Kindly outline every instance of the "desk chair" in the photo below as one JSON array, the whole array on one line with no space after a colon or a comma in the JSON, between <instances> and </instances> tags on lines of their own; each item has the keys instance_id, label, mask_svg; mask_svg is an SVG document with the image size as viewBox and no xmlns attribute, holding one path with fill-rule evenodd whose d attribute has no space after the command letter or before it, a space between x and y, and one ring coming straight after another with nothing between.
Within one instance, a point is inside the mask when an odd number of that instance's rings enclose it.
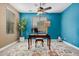
<instances>
[{"instance_id":1,"label":"desk chair","mask_svg":"<svg viewBox=\"0 0 79 59\"><path fill-rule=\"evenodd\" d=\"M42 47L44 47L44 42L43 38L36 38L35 43L35 47L37 47L37 44L39 41L42 42Z\"/></svg>"}]
</instances>

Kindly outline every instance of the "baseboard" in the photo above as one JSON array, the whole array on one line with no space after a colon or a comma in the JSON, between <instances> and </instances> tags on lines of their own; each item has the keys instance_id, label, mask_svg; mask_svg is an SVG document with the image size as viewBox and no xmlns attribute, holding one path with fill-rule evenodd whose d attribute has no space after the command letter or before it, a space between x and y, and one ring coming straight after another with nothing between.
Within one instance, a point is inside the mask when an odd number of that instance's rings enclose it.
<instances>
[{"instance_id":1,"label":"baseboard","mask_svg":"<svg viewBox=\"0 0 79 59\"><path fill-rule=\"evenodd\" d=\"M5 46L1 48L0 47L0 51L2 51L7 48L17 43L17 41L14 42Z\"/></svg>"},{"instance_id":2,"label":"baseboard","mask_svg":"<svg viewBox=\"0 0 79 59\"><path fill-rule=\"evenodd\" d=\"M63 41L64 43L78 50L79 50L79 48L65 41Z\"/></svg>"}]
</instances>

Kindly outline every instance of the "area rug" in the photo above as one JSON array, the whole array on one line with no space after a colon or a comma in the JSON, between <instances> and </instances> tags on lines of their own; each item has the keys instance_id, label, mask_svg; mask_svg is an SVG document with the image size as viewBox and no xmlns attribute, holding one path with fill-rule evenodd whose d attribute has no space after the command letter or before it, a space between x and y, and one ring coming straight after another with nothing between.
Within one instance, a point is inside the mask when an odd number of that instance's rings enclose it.
<instances>
[{"instance_id":1,"label":"area rug","mask_svg":"<svg viewBox=\"0 0 79 59\"><path fill-rule=\"evenodd\" d=\"M52 41L51 45L51 49L50 51L47 46L47 42L45 39L44 43L44 47L42 47L41 43L38 43L36 48L35 46L35 43L33 39L32 44L33 42L32 47L32 48L28 50L28 41L26 40L27 41L17 43L14 45L0 52L0 56L72 56L79 55L75 53L71 50L73 49L68 48L70 47L66 45L62 42Z\"/></svg>"}]
</instances>

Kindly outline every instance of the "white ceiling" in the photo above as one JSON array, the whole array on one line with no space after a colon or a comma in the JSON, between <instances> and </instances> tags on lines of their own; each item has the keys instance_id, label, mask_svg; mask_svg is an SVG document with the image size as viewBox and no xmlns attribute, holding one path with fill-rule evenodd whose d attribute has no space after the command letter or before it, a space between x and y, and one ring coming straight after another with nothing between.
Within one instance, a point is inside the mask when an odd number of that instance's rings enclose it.
<instances>
[{"instance_id":1,"label":"white ceiling","mask_svg":"<svg viewBox=\"0 0 79 59\"><path fill-rule=\"evenodd\" d=\"M41 5L38 3L10 3L10 5L11 5L20 12L25 13L36 13L37 12L37 8ZM72 4L70 3L43 3L42 6L43 7L45 8L51 6L52 8L53 9L49 10L45 12L52 13L58 13L62 12L68 7Z\"/></svg>"}]
</instances>

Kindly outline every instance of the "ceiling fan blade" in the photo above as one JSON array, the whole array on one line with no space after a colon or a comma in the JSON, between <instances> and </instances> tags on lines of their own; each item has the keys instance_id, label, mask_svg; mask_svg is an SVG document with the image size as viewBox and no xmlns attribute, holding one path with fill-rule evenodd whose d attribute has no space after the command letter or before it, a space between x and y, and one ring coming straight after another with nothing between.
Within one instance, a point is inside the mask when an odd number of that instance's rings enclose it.
<instances>
[{"instance_id":1,"label":"ceiling fan blade","mask_svg":"<svg viewBox=\"0 0 79 59\"><path fill-rule=\"evenodd\" d=\"M48 8L44 8L44 10L48 10L53 8L51 7L46 7Z\"/></svg>"},{"instance_id":2,"label":"ceiling fan blade","mask_svg":"<svg viewBox=\"0 0 79 59\"><path fill-rule=\"evenodd\" d=\"M39 7L37 11L40 12L40 11L43 12L44 10L44 8L43 7Z\"/></svg>"}]
</instances>

